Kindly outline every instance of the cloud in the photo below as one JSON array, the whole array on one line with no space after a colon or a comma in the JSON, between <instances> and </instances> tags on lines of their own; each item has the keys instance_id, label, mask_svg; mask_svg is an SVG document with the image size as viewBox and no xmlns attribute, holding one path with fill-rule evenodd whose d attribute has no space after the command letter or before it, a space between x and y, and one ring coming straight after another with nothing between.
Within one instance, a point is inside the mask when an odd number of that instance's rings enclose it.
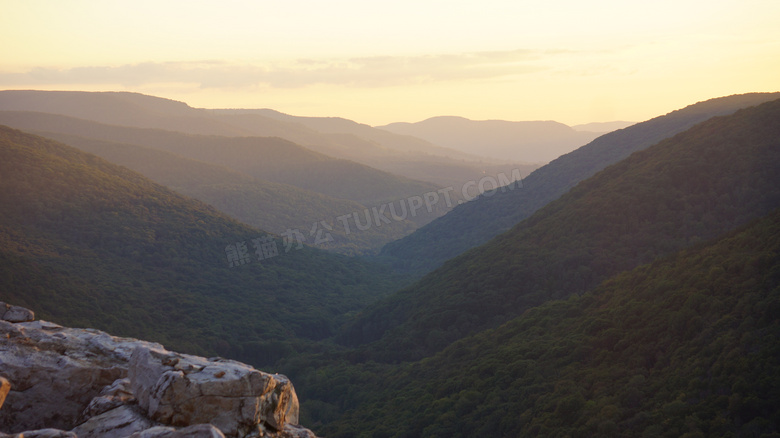
<instances>
[{"instance_id":1,"label":"cloud","mask_svg":"<svg viewBox=\"0 0 780 438\"><path fill-rule=\"evenodd\" d=\"M229 89L260 85L265 85L277 88L297 88L315 84L328 84L357 87L380 87L432 82L498 78L528 74L547 69L543 62L545 58L560 55L526 50L514 50L414 56L380 56L337 59L300 59L278 63L261 64L218 61L178 62L152 62L114 66L95 66L64 69L38 67L22 73L0 73L0 84L27 85L83 85L120 84L128 87L164 83L190 83L202 88Z\"/></svg>"}]
</instances>

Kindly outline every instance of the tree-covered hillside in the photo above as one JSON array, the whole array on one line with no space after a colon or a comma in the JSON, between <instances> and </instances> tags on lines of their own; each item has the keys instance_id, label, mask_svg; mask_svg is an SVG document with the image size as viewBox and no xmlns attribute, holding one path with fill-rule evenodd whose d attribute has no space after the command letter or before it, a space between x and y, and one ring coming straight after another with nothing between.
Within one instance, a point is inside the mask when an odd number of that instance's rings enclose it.
<instances>
[{"instance_id":1,"label":"tree-covered hillside","mask_svg":"<svg viewBox=\"0 0 780 438\"><path fill-rule=\"evenodd\" d=\"M357 214L364 223L363 215L367 207L357 202L332 197L286 184L265 181L225 167L188 158L165 151L123 143L117 143L58 133L34 132L40 135L57 140L131 169L182 194L201 200L243 223L281 235L289 230L298 230L305 235L306 242L319 248L349 255L372 253L388 242L400 238L417 228L410 220L398 220L360 230L353 226L348 231L336 218ZM317 228L329 233L317 238ZM325 221L331 229L326 229L320 222Z\"/></svg>"},{"instance_id":2,"label":"tree-covered hillside","mask_svg":"<svg viewBox=\"0 0 780 438\"><path fill-rule=\"evenodd\" d=\"M209 110L193 108L182 102L130 92L109 92L6 90L0 92L0 111L29 111L61 115L108 124L128 127L160 129L192 134L238 137L279 137L328 156L356 162L397 175L442 186L459 185L487 174L493 175L519 168L525 176L539 165L505 163L493 161L437 146L413 137L398 135L340 118L295 117L270 110L243 109L223 110ZM39 128L0 123L28 131ZM113 138L109 140L123 142L128 141ZM88 137L85 133L71 133Z\"/></svg>"},{"instance_id":3,"label":"tree-covered hillside","mask_svg":"<svg viewBox=\"0 0 780 438\"><path fill-rule=\"evenodd\" d=\"M356 437L370 429L372 437L518 437L522 436L571 437L768 437L780 435L780 217L777 211L711 244L703 244L614 277L589 293L546 303L501 326L457 342L429 359L393 368L372 363L358 365L332 364L307 373L303 361L296 382L307 389L304 400L311 399L311 412L325 413L325 405L347 413L317 431L329 437Z\"/></svg>"},{"instance_id":4,"label":"tree-covered hillside","mask_svg":"<svg viewBox=\"0 0 780 438\"><path fill-rule=\"evenodd\" d=\"M427 273L443 263L473 247L483 244L531 215L537 210L564 194L581 181L586 179L606 167L627 157L633 152L644 149L714 116L731 114L738 109L756 105L780 97L780 93L754 93L713 99L695 104L659 117L601 136L590 143L543 166L522 180L522 190L499 191L458 206L450 213L417 230L412 234L398 241L389 243L382 251L383 262L392 264L395 268L419 274Z\"/></svg>"},{"instance_id":5,"label":"tree-covered hillside","mask_svg":"<svg viewBox=\"0 0 780 438\"><path fill-rule=\"evenodd\" d=\"M387 361L421 358L441 349L455 340L498 325L543 302L585 292L610 276L724 233L780 206L780 99L740 111L732 115L714 118L631 156L582 182L568 193L487 244L469 251L447 263L412 286L372 306L356 319L341 338L351 346L369 343L367 357Z\"/></svg>"},{"instance_id":6,"label":"tree-covered hillside","mask_svg":"<svg viewBox=\"0 0 780 438\"><path fill-rule=\"evenodd\" d=\"M266 232L240 224L200 202L183 197L126 169L62 144L5 127L0 127L0 300L35 309L41 318L72 326L92 327L118 334L161 342L172 348L200 354L220 354L263 366L305 343L330 336L346 316L396 288L393 278L384 270L357 260L299 245L295 235L269 237Z\"/></svg>"},{"instance_id":7,"label":"tree-covered hillside","mask_svg":"<svg viewBox=\"0 0 780 438\"><path fill-rule=\"evenodd\" d=\"M179 132L109 125L53 114L26 112L2 111L0 115L0 123L27 131L46 132L79 136L85 138L136 145L163 150L208 163L224 166L261 180L287 184L336 198L350 200L371 206L436 190L440 187L433 184L401 177L384 172L347 160L333 158L310 150L282 138L262 137L234 137L203 135L190 135Z\"/></svg>"}]
</instances>

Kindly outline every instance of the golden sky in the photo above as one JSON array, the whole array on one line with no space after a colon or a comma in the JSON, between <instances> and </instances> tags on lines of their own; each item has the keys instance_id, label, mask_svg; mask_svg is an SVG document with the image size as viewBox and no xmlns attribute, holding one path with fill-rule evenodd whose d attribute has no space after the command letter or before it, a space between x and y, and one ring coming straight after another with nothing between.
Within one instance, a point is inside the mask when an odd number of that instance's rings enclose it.
<instances>
[{"instance_id":1,"label":"golden sky","mask_svg":"<svg viewBox=\"0 0 780 438\"><path fill-rule=\"evenodd\" d=\"M616 120L641 121L704 99L753 91L780 91L780 0L659 0L648 2L625 0L472 1L402 0L375 2L368 0L185 0L0 0L0 89L127 90L180 100L199 108L270 108L296 115L339 116L374 125L400 121L413 122L440 115L457 115L473 119L554 120L569 124Z\"/></svg>"}]
</instances>

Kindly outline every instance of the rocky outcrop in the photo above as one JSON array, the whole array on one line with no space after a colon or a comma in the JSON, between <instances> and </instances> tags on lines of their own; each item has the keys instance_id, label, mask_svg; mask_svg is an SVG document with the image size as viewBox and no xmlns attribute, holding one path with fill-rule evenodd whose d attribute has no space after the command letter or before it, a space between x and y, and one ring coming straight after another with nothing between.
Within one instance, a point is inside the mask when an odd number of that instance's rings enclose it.
<instances>
[{"instance_id":1,"label":"rocky outcrop","mask_svg":"<svg viewBox=\"0 0 780 438\"><path fill-rule=\"evenodd\" d=\"M10 305L0 301L0 320L13 323L34 321L34 313L28 309L22 307Z\"/></svg>"},{"instance_id":2,"label":"rocky outcrop","mask_svg":"<svg viewBox=\"0 0 780 438\"><path fill-rule=\"evenodd\" d=\"M4 316L0 321L0 430L14 436L102 438L255 437L314 438L313 432L298 426L298 401L292 383L283 375L265 373L245 364L220 358L206 358L166 351L161 345L133 339L114 337L96 330L67 328L44 321L32 321L22 315L33 315L28 310L0 303L0 312L7 316L12 310L12 322Z\"/></svg>"}]
</instances>

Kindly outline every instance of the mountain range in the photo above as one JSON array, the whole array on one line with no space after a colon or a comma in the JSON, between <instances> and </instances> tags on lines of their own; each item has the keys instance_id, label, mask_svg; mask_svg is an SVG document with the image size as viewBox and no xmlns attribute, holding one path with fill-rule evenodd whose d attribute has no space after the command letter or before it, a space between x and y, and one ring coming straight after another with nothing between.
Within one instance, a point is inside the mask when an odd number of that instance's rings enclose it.
<instances>
[{"instance_id":1,"label":"mountain range","mask_svg":"<svg viewBox=\"0 0 780 438\"><path fill-rule=\"evenodd\" d=\"M5 127L1 127L0 200L3 213L0 218L3 300L34 308L41 317L58 322L107 330L117 335L150 339L186 352L208 355L217 353L267 364L291 347L285 342L330 337L342 318L397 287L395 277L385 269L364 262L302 245L295 235L278 237L238 223L204 204L178 194L127 169L58 142Z\"/></svg>"},{"instance_id":2,"label":"mountain range","mask_svg":"<svg viewBox=\"0 0 780 438\"><path fill-rule=\"evenodd\" d=\"M59 140L133 169L158 182L208 203L242 222L280 234L290 229L299 229L308 234L313 225L324 221L331 230L324 229L334 238L317 245L346 253L357 253L378 248L385 243L403 236L447 210L446 203L439 203L428 210L423 208L401 219L349 233L336 218L352 215L345 220L352 230L356 230L356 220L365 225L365 209L391 202L404 203L407 198L438 190L438 186L393 175L354 162L328 157L279 138L202 136L168 131L116 126L47 113L0 111L0 122Z\"/></svg>"},{"instance_id":3,"label":"mountain range","mask_svg":"<svg viewBox=\"0 0 780 438\"><path fill-rule=\"evenodd\" d=\"M127 93L0 92L0 125L0 301L35 309L40 317L71 326L85 326L162 343L184 353L225 356L288 375L296 384L303 424L328 437L389 436L773 436L780 433L779 361L780 243L780 93L756 93L711 99L601 136L526 175L511 164L505 174L520 173L523 179L510 183L486 172L471 175L508 183L466 202L460 172L449 212L425 225L370 257L348 257L312 247L307 230L270 231L262 223L284 224L364 206L368 221L373 208L425 190L440 194L449 187L430 180L414 179L367 164L372 159L396 157L409 167L465 161L467 169L479 162L461 155L406 154L383 143L407 138L342 119L294 117L269 110L198 110L176 102ZM344 232L339 243L357 252L423 224L407 219L373 224L361 243ZM249 132L255 123L289 130L298 139ZM304 133L332 141L322 144L345 155L331 155L302 142ZM356 159L345 157L358 142L375 145ZM235 205L257 201L258 208L243 213ZM72 102L92 102L65 113ZM355 188L338 178L354 178Z\"/></svg>"},{"instance_id":4,"label":"mountain range","mask_svg":"<svg viewBox=\"0 0 780 438\"><path fill-rule=\"evenodd\" d=\"M349 322L340 339L354 346L339 354L313 354L284 359L283 366L303 385L308 423L320 425L327 436L352 437L369 428L378 436L627 436L712 436L770 434L778 430L777 378L777 338L780 328L773 314L780 299L778 228L780 157L780 99L707 120L634 154L586 180L504 234L448 262L409 287L378 302Z\"/></svg>"},{"instance_id":5,"label":"mountain range","mask_svg":"<svg viewBox=\"0 0 780 438\"><path fill-rule=\"evenodd\" d=\"M307 118L287 117L275 111L259 110L210 110L193 108L182 102L135 93L119 92L80 92L60 91L0 90L0 110L39 112L64 115L111 125L157 129L200 135L279 137L332 157L346 159L409 178L422 180L444 186L456 185L481 177L485 174L510 173L513 168L520 168L524 175L539 166L535 164L508 163L468 154L434 145L423 140L406 136L400 136L343 119L333 118ZM304 122L314 124L324 132L308 127Z\"/></svg>"},{"instance_id":6,"label":"mountain range","mask_svg":"<svg viewBox=\"0 0 780 438\"><path fill-rule=\"evenodd\" d=\"M68 142L109 159L118 159L121 145L122 164L174 189L204 201L242 222L278 233L295 230L310 234L311 242L323 248L351 255L375 252L384 244L401 237L448 211L461 197L457 188L469 179L494 175L520 175L536 166L490 163L410 137L399 136L342 119L303 118L324 132L316 131L299 122L273 119L249 110L245 112L194 109L181 102L130 93L112 93L1 91L0 99L0 123ZM444 189L452 193L453 201L420 203L424 196ZM198 173L183 174L195 164L192 160L199 161L196 166L203 171L210 164L210 181L202 181ZM293 143L290 139L304 142L348 158L336 158ZM154 162L162 156L152 152L150 147L179 156L165 155L168 168ZM364 164L360 160L386 165L400 172L392 173ZM411 171L427 181L409 179L397 166ZM426 181L450 182L448 187Z\"/></svg>"},{"instance_id":7,"label":"mountain range","mask_svg":"<svg viewBox=\"0 0 780 438\"><path fill-rule=\"evenodd\" d=\"M414 123L394 123L377 128L397 134L413 136L466 153L479 154L494 158L507 160L546 163L587 143L611 129L600 132L585 130L579 131L562 123L551 121L529 121L515 122L499 120L474 121L461 117L441 116Z\"/></svg>"}]
</instances>

